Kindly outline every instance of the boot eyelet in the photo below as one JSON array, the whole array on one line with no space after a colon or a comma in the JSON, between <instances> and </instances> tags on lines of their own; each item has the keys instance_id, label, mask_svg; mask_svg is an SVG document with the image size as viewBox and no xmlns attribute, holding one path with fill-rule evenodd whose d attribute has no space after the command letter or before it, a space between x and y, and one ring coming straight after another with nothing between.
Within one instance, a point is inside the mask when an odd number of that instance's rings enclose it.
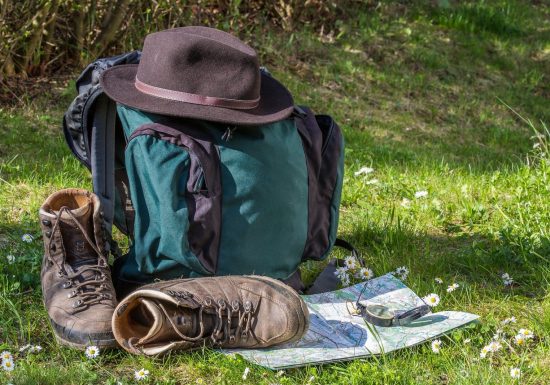
<instances>
[{"instance_id":1,"label":"boot eyelet","mask_svg":"<svg viewBox=\"0 0 550 385\"><path fill-rule=\"evenodd\" d=\"M61 278L65 276L65 272L64 274L63 270L58 270L57 275L60 279Z\"/></svg>"},{"instance_id":2,"label":"boot eyelet","mask_svg":"<svg viewBox=\"0 0 550 385\"><path fill-rule=\"evenodd\" d=\"M240 305L238 301L237 300L233 300L231 304L232 310L234 311L238 311L240 307Z\"/></svg>"},{"instance_id":3,"label":"boot eyelet","mask_svg":"<svg viewBox=\"0 0 550 385\"><path fill-rule=\"evenodd\" d=\"M246 301L244 305L244 310L248 312L252 310L252 303L250 301Z\"/></svg>"},{"instance_id":4,"label":"boot eyelet","mask_svg":"<svg viewBox=\"0 0 550 385\"><path fill-rule=\"evenodd\" d=\"M72 282L73 281L69 280L65 282L64 282L62 286L65 289L70 288L72 286Z\"/></svg>"},{"instance_id":5,"label":"boot eyelet","mask_svg":"<svg viewBox=\"0 0 550 385\"><path fill-rule=\"evenodd\" d=\"M50 238L52 234L52 232L50 231L46 231L45 234L46 237Z\"/></svg>"},{"instance_id":6,"label":"boot eyelet","mask_svg":"<svg viewBox=\"0 0 550 385\"><path fill-rule=\"evenodd\" d=\"M212 299L210 297L206 297L204 301L204 304L207 306L211 306L212 304Z\"/></svg>"},{"instance_id":7,"label":"boot eyelet","mask_svg":"<svg viewBox=\"0 0 550 385\"><path fill-rule=\"evenodd\" d=\"M67 296L67 298L72 298L76 296L77 295L77 291L75 290L71 291Z\"/></svg>"},{"instance_id":8,"label":"boot eyelet","mask_svg":"<svg viewBox=\"0 0 550 385\"><path fill-rule=\"evenodd\" d=\"M42 219L42 224L49 227L51 226L51 221L46 219L44 219L43 221Z\"/></svg>"},{"instance_id":9,"label":"boot eyelet","mask_svg":"<svg viewBox=\"0 0 550 385\"><path fill-rule=\"evenodd\" d=\"M229 342L230 344L234 344L236 339L237 338L233 335L229 336Z\"/></svg>"},{"instance_id":10,"label":"boot eyelet","mask_svg":"<svg viewBox=\"0 0 550 385\"><path fill-rule=\"evenodd\" d=\"M73 308L76 308L82 305L82 300L78 300L73 303Z\"/></svg>"},{"instance_id":11,"label":"boot eyelet","mask_svg":"<svg viewBox=\"0 0 550 385\"><path fill-rule=\"evenodd\" d=\"M223 299L219 299L217 302L217 303L221 310L225 310L226 308L226 304L224 300Z\"/></svg>"}]
</instances>

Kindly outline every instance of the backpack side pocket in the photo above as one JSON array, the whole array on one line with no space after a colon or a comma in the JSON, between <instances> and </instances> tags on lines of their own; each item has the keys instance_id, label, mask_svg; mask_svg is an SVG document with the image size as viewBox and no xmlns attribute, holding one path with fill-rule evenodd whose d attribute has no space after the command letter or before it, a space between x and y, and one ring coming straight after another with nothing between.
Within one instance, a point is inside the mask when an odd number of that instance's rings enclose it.
<instances>
[{"instance_id":1,"label":"backpack side pocket","mask_svg":"<svg viewBox=\"0 0 550 385\"><path fill-rule=\"evenodd\" d=\"M335 242L338 223L339 209L343 179L343 162L344 152L343 139L340 129L333 119L327 115L314 115L309 109L301 107L301 113L296 118L296 124L302 139L303 146L307 161L308 175L308 237L301 260L313 259L318 260L324 259L329 253Z\"/></svg>"}]
</instances>

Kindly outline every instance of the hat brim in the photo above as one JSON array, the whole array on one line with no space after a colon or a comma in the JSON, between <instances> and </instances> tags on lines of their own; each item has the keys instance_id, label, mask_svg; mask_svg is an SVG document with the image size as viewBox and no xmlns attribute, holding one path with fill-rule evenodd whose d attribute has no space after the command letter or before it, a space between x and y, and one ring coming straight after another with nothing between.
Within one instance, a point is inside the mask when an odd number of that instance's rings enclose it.
<instances>
[{"instance_id":1,"label":"hat brim","mask_svg":"<svg viewBox=\"0 0 550 385\"><path fill-rule=\"evenodd\" d=\"M110 98L119 103L144 111L158 114L189 118L241 125L257 125L270 123L287 118L292 113L294 104L291 94L282 84L270 76L262 73L260 92L260 101L257 107L250 109L232 109L213 106L194 104L151 96L140 91L135 87L134 83L138 67L137 63L113 67L103 72L100 81L103 90Z\"/></svg>"}]
</instances>

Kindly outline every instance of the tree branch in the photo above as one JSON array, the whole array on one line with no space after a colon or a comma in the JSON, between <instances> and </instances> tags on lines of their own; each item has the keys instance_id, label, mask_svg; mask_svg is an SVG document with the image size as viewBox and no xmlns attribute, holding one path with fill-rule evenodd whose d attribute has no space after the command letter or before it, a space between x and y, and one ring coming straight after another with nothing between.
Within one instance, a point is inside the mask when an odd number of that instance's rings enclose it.
<instances>
[{"instance_id":1,"label":"tree branch","mask_svg":"<svg viewBox=\"0 0 550 385\"><path fill-rule=\"evenodd\" d=\"M115 37L126 14L130 0L117 0L117 1L113 8L104 15L100 33L92 44L94 56L99 56L106 50Z\"/></svg>"}]
</instances>

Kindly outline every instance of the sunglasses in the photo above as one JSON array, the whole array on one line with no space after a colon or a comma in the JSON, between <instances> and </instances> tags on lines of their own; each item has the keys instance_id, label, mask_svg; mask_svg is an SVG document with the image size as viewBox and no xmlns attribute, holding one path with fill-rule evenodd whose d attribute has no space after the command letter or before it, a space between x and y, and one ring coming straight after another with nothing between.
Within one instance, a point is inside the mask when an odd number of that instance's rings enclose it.
<instances>
[{"instance_id":1,"label":"sunglasses","mask_svg":"<svg viewBox=\"0 0 550 385\"><path fill-rule=\"evenodd\" d=\"M425 304L403 312L391 309L386 306L379 304L367 304L363 301L360 300L367 286L366 282L361 291L355 304L350 302L348 305L354 306L354 309L348 309L352 315L360 316L367 322L374 325L383 327L400 326L404 326L409 324L415 320L431 312L431 307Z\"/></svg>"}]
</instances>

